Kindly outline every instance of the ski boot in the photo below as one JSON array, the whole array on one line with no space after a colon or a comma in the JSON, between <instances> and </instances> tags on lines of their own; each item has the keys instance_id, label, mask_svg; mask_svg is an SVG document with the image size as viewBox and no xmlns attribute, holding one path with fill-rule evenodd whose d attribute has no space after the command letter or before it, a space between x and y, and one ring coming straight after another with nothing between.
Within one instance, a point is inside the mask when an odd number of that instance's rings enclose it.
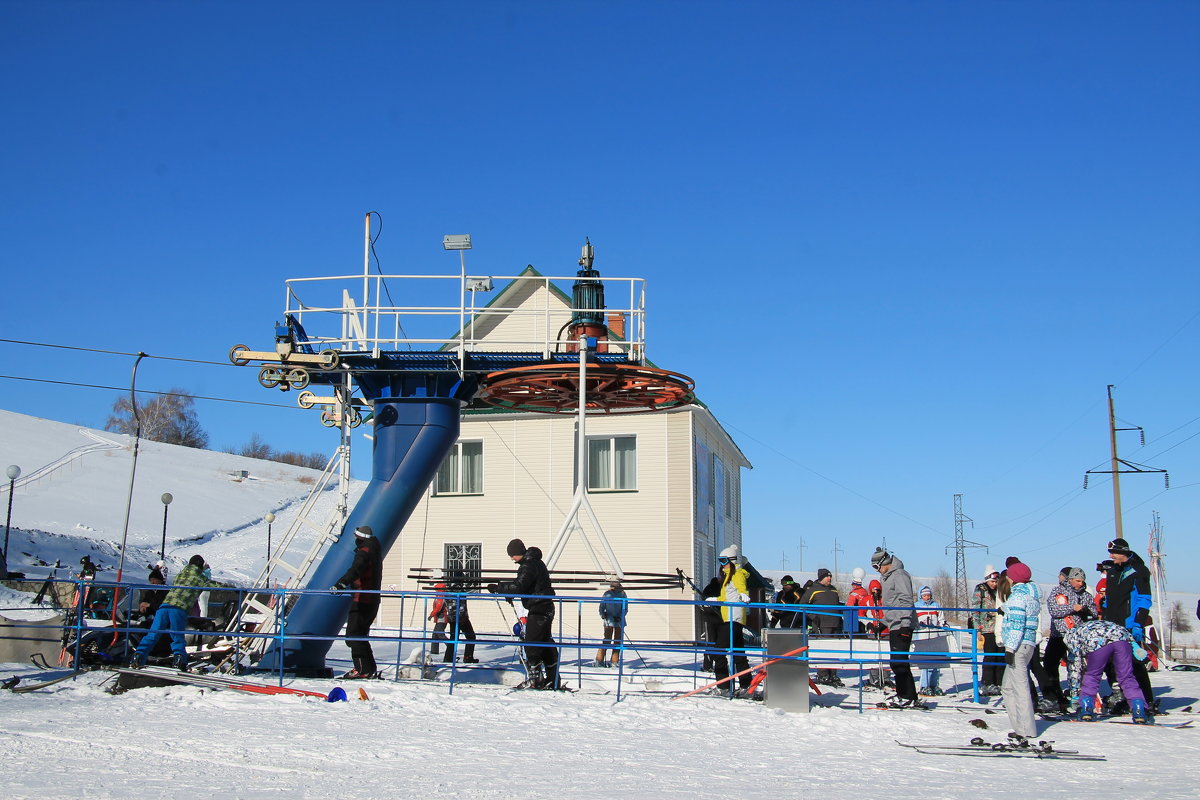
<instances>
[{"instance_id":1,"label":"ski boot","mask_svg":"<svg viewBox=\"0 0 1200 800\"><path fill-rule=\"evenodd\" d=\"M181 672L188 672L188 660L186 655L177 653L173 656L172 665L173 667Z\"/></svg>"},{"instance_id":2,"label":"ski boot","mask_svg":"<svg viewBox=\"0 0 1200 800\"><path fill-rule=\"evenodd\" d=\"M1079 703L1078 717L1079 721L1091 722L1096 719L1095 696L1080 696Z\"/></svg>"},{"instance_id":3,"label":"ski boot","mask_svg":"<svg viewBox=\"0 0 1200 800\"><path fill-rule=\"evenodd\" d=\"M1129 701L1132 717L1132 721L1137 724L1152 724L1153 721L1149 713L1145 700L1139 700L1135 699Z\"/></svg>"},{"instance_id":4,"label":"ski boot","mask_svg":"<svg viewBox=\"0 0 1200 800\"><path fill-rule=\"evenodd\" d=\"M1060 705L1058 701L1049 697L1044 697L1036 704L1036 713L1047 716L1054 716L1062 713L1060 709Z\"/></svg>"}]
</instances>

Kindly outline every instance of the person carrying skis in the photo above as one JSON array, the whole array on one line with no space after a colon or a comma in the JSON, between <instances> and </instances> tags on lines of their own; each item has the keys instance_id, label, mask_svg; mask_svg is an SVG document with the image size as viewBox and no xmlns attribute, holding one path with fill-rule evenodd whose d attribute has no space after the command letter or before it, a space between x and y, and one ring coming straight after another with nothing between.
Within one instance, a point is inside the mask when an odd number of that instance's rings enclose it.
<instances>
[{"instance_id":1,"label":"person carrying skis","mask_svg":"<svg viewBox=\"0 0 1200 800\"><path fill-rule=\"evenodd\" d=\"M1134 674L1137 651L1141 650L1128 630L1119 624L1103 620L1090 620L1067 630L1063 637L1070 656L1069 667L1072 685L1079 685L1079 720L1093 722L1098 711L1097 696L1101 677L1111 664L1115 666L1117 680L1129 703L1134 723L1152 723L1144 694Z\"/></svg>"},{"instance_id":2,"label":"person carrying skis","mask_svg":"<svg viewBox=\"0 0 1200 800\"><path fill-rule=\"evenodd\" d=\"M627 610L627 596L619 580L612 580L599 605L599 614L603 622L603 635L602 646L597 652L595 662L596 667L615 666L619 663ZM611 648L611 661L606 664L605 659L606 648Z\"/></svg>"},{"instance_id":3,"label":"person carrying skis","mask_svg":"<svg viewBox=\"0 0 1200 800\"><path fill-rule=\"evenodd\" d=\"M368 525L360 525L354 531L354 558L350 567L330 589L336 593L348 588L355 589L347 618L346 636L353 661L353 668L342 676L346 679L363 679L380 677L370 641L370 629L378 613L381 599L379 592L382 580L382 564L381 543L373 534L373 529Z\"/></svg>"},{"instance_id":4,"label":"person carrying skis","mask_svg":"<svg viewBox=\"0 0 1200 800\"><path fill-rule=\"evenodd\" d=\"M932 589L927 585L920 588L919 598L915 604L917 619L917 628L913 639L929 639L938 636L947 626L940 603L933 599ZM939 689L940 667L922 667L919 694L923 696L940 696L944 693Z\"/></svg>"},{"instance_id":5,"label":"person carrying skis","mask_svg":"<svg viewBox=\"0 0 1200 800\"><path fill-rule=\"evenodd\" d=\"M890 665L893 672L897 695L891 706L900 709L924 707L918 697L909 661L912 637L917 622L911 575L905 570L901 560L882 548L877 548L871 557L872 566L880 573L882 582L882 600L884 620L889 630Z\"/></svg>"},{"instance_id":6,"label":"person carrying skis","mask_svg":"<svg viewBox=\"0 0 1200 800\"><path fill-rule=\"evenodd\" d=\"M1033 698L1030 685L1029 665L1036 651L1041 603L1040 593L1031 580L1031 569L1018 560L1007 567L1007 576L1012 584L1011 592L1001 608L1003 616L1001 634L1007 668L1004 673L1002 693L1010 724L1017 735L1027 738L1037 737Z\"/></svg>"},{"instance_id":7,"label":"person carrying skis","mask_svg":"<svg viewBox=\"0 0 1200 800\"><path fill-rule=\"evenodd\" d=\"M188 565L177 574L171 588L156 611L150 632L143 637L136 650L130 666L138 669L146 664L157 643L165 632L170 636L174 667L182 671L188 668L185 634L187 627L189 610L194 606L198 597L211 582L211 571L201 555L195 554L190 559Z\"/></svg>"},{"instance_id":8,"label":"person carrying skis","mask_svg":"<svg viewBox=\"0 0 1200 800\"><path fill-rule=\"evenodd\" d=\"M507 545L507 552L512 561L519 565L515 580L487 585L488 592L510 595L524 595L522 602L526 610L525 645L526 658L530 671L531 688L559 690L558 653L552 634L552 625L556 608L550 598L555 596L547 568L542 560L542 552L538 547L527 548L520 539L512 539Z\"/></svg>"}]
</instances>

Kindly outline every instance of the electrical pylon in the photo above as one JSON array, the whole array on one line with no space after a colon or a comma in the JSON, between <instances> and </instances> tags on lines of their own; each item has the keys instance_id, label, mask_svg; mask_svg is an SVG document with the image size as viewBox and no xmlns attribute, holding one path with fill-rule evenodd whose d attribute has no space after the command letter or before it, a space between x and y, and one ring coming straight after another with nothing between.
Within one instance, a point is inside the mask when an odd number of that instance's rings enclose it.
<instances>
[{"instance_id":1,"label":"electrical pylon","mask_svg":"<svg viewBox=\"0 0 1200 800\"><path fill-rule=\"evenodd\" d=\"M955 525L955 538L954 547L956 558L955 588L954 607L959 608L965 608L968 604L967 578L965 556L965 549L969 547L987 549L988 546L964 539L964 522L970 522L973 528L973 520L964 514L962 508L962 493L953 494Z\"/></svg>"}]
</instances>

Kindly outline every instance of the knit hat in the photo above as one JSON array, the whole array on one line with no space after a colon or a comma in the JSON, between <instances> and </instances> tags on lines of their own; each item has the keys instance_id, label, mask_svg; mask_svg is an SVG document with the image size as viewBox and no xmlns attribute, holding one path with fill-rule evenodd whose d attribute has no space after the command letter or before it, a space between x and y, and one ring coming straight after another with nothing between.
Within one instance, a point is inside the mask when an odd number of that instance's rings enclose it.
<instances>
[{"instance_id":1,"label":"knit hat","mask_svg":"<svg viewBox=\"0 0 1200 800\"><path fill-rule=\"evenodd\" d=\"M781 580L781 585L786 585L795 583L793 576L789 575L784 575Z\"/></svg>"},{"instance_id":2,"label":"knit hat","mask_svg":"<svg viewBox=\"0 0 1200 800\"><path fill-rule=\"evenodd\" d=\"M527 553L527 548L519 538L514 538L507 544L507 554L510 556L523 556Z\"/></svg>"},{"instance_id":3,"label":"knit hat","mask_svg":"<svg viewBox=\"0 0 1200 800\"><path fill-rule=\"evenodd\" d=\"M373 529L368 525L360 525L355 530L355 536L359 538L368 538L373 536Z\"/></svg>"},{"instance_id":4,"label":"knit hat","mask_svg":"<svg viewBox=\"0 0 1200 800\"><path fill-rule=\"evenodd\" d=\"M986 580L990 578L994 575L998 575L998 572L992 564L987 564L984 569L983 574L983 580L987 581Z\"/></svg>"},{"instance_id":5,"label":"knit hat","mask_svg":"<svg viewBox=\"0 0 1200 800\"><path fill-rule=\"evenodd\" d=\"M1084 572L1081 568L1075 567L1063 568L1066 574L1067 580L1087 580Z\"/></svg>"},{"instance_id":6,"label":"knit hat","mask_svg":"<svg viewBox=\"0 0 1200 800\"><path fill-rule=\"evenodd\" d=\"M1015 556L1011 556L1006 558L1005 563L1005 568L1007 569L1013 565L1020 562L1020 558Z\"/></svg>"},{"instance_id":7,"label":"knit hat","mask_svg":"<svg viewBox=\"0 0 1200 800\"><path fill-rule=\"evenodd\" d=\"M1019 583L1024 583L1030 581L1032 576L1031 570L1028 566L1021 562L1017 561L1008 567L1007 572L1008 577L1014 584Z\"/></svg>"},{"instance_id":8,"label":"knit hat","mask_svg":"<svg viewBox=\"0 0 1200 800\"><path fill-rule=\"evenodd\" d=\"M722 550L719 555L720 558L727 558L736 560L740 558L740 548L735 544L727 547Z\"/></svg>"},{"instance_id":9,"label":"knit hat","mask_svg":"<svg viewBox=\"0 0 1200 800\"><path fill-rule=\"evenodd\" d=\"M189 565L200 567L202 570L206 565L206 564L203 558L200 554L194 554L189 560Z\"/></svg>"},{"instance_id":10,"label":"knit hat","mask_svg":"<svg viewBox=\"0 0 1200 800\"><path fill-rule=\"evenodd\" d=\"M832 575L831 571L826 568L820 568L817 573L817 579L818 581L822 580L827 577L831 577Z\"/></svg>"},{"instance_id":11,"label":"knit hat","mask_svg":"<svg viewBox=\"0 0 1200 800\"><path fill-rule=\"evenodd\" d=\"M165 583L165 578L161 570L158 566L154 566L150 571L148 576L148 580L154 580L156 579Z\"/></svg>"},{"instance_id":12,"label":"knit hat","mask_svg":"<svg viewBox=\"0 0 1200 800\"><path fill-rule=\"evenodd\" d=\"M918 593L918 597L922 596L928 592L932 597L932 589L928 586L922 586Z\"/></svg>"},{"instance_id":13,"label":"knit hat","mask_svg":"<svg viewBox=\"0 0 1200 800\"><path fill-rule=\"evenodd\" d=\"M893 558L893 556L887 551L882 548L877 547L871 557L871 563L877 570L879 566L890 564Z\"/></svg>"},{"instance_id":14,"label":"knit hat","mask_svg":"<svg viewBox=\"0 0 1200 800\"><path fill-rule=\"evenodd\" d=\"M1107 546L1107 550L1110 554L1131 555L1132 552L1127 541L1122 538L1117 538L1110 541Z\"/></svg>"}]
</instances>

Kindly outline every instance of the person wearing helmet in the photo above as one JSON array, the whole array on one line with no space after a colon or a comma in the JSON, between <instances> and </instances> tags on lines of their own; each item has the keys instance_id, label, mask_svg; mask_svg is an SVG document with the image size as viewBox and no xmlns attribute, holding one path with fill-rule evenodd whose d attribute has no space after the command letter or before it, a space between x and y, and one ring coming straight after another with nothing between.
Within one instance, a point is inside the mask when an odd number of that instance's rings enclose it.
<instances>
[{"instance_id":1,"label":"person wearing helmet","mask_svg":"<svg viewBox=\"0 0 1200 800\"><path fill-rule=\"evenodd\" d=\"M381 600L382 561L381 542L373 535L373 529L368 525L360 525L354 530L354 557L350 567L330 589L336 593L351 587L354 591L347 617L346 636L354 667L342 676L346 679L381 678L374 656L370 640L370 629L378 614Z\"/></svg>"},{"instance_id":2,"label":"person wearing helmet","mask_svg":"<svg viewBox=\"0 0 1200 800\"><path fill-rule=\"evenodd\" d=\"M743 673L737 677L741 690L738 694L744 696L748 693L752 678L749 672L749 663L745 653L744 625L747 619L747 609L745 605L721 605L721 623L717 629L716 651L712 658L715 676L718 681L726 679L730 676L728 655L732 650L734 671ZM744 604L749 602L749 573L742 565L740 549L736 544L722 550L718 558L720 585L714 601L732 604Z\"/></svg>"},{"instance_id":3,"label":"person wearing helmet","mask_svg":"<svg viewBox=\"0 0 1200 800\"><path fill-rule=\"evenodd\" d=\"M785 575L781 580L782 589L775 594L774 603L779 606L794 605L800 604L802 595L801 587L795 581L791 575ZM800 612L780 607L771 610L770 615L771 619L770 628L778 627L789 628L795 627L799 620Z\"/></svg>"},{"instance_id":4,"label":"person wearing helmet","mask_svg":"<svg viewBox=\"0 0 1200 800\"><path fill-rule=\"evenodd\" d=\"M861 567L855 567L851 574L851 588L847 596L846 604L849 609L847 616L851 624L847 625L847 629L861 633L866 631L866 626L869 619L868 609L871 604L871 594L862 586L865 578L865 570Z\"/></svg>"}]
</instances>

